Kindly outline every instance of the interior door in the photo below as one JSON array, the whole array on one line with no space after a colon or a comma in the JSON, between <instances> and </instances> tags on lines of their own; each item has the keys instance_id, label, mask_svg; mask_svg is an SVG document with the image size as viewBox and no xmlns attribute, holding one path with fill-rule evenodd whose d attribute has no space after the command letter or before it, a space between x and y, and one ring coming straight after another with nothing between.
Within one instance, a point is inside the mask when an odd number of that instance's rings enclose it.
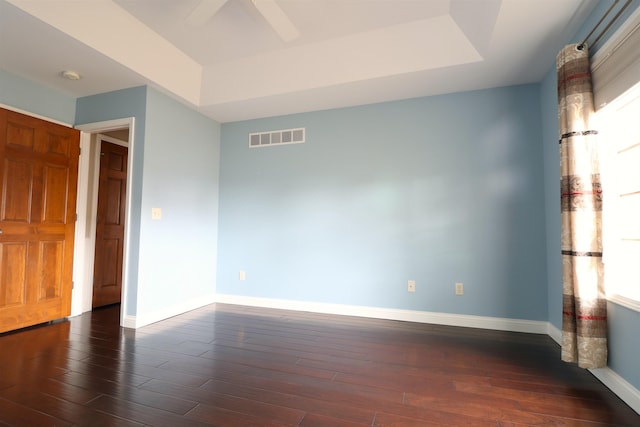
<instances>
[{"instance_id":1,"label":"interior door","mask_svg":"<svg viewBox=\"0 0 640 427\"><path fill-rule=\"evenodd\" d=\"M11 330L65 317L70 314L72 283L72 272L79 145L79 131L0 108L0 332Z\"/></svg>"},{"instance_id":2,"label":"interior door","mask_svg":"<svg viewBox=\"0 0 640 427\"><path fill-rule=\"evenodd\" d=\"M126 200L128 148L102 140L101 142L98 197L93 292L92 307L97 307L120 302L122 286L122 274L124 239L124 227Z\"/></svg>"}]
</instances>

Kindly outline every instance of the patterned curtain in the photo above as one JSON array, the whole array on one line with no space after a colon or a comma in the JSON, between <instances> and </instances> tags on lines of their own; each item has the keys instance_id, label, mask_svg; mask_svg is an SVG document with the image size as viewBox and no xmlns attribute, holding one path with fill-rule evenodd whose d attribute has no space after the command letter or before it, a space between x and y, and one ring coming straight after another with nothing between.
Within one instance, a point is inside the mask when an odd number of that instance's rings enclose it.
<instances>
[{"instance_id":1,"label":"patterned curtain","mask_svg":"<svg viewBox=\"0 0 640 427\"><path fill-rule=\"evenodd\" d=\"M563 273L563 314L562 337L562 361L575 362L582 368L601 368L607 365L607 317L603 278L601 222L602 214L602 197L597 144L597 131L591 128L591 120L594 110L589 58L586 45L580 50L577 45L568 45L557 56L560 161L561 175L561 242Z\"/></svg>"}]
</instances>

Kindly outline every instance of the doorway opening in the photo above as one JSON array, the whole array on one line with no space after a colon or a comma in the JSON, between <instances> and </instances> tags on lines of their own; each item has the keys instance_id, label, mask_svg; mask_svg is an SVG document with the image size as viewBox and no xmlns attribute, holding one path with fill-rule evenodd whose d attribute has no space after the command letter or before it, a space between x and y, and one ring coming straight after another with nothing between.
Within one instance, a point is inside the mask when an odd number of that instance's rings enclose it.
<instances>
[{"instance_id":1,"label":"doorway opening","mask_svg":"<svg viewBox=\"0 0 640 427\"><path fill-rule=\"evenodd\" d=\"M121 201L125 207L119 213L119 217L123 212L121 250L112 251L111 257L117 256L121 267L115 272L110 272L107 276L117 279L122 287L116 292L120 295L111 296L112 303L120 302L120 326L126 326L129 261L128 252L130 234L131 178L133 170L134 118L126 118L77 126L82 133L80 142L81 152L78 176L78 196L77 209L78 219L76 225L74 263L74 285L72 296L71 317L91 310L94 306L94 279L96 264L97 233L98 223L98 203L100 174L101 146L103 142L126 148L128 155L123 166L126 173L124 193L127 195ZM115 289L111 289L112 295Z\"/></svg>"}]
</instances>

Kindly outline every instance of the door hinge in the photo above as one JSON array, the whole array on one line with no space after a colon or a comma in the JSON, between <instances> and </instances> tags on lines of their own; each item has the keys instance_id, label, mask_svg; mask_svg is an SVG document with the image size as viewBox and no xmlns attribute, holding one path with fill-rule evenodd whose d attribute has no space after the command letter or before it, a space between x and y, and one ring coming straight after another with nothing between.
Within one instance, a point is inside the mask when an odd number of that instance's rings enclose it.
<instances>
[{"instance_id":1,"label":"door hinge","mask_svg":"<svg viewBox=\"0 0 640 427\"><path fill-rule=\"evenodd\" d=\"M73 281L72 281L72 288L73 290L75 286L75 282Z\"/></svg>"}]
</instances>

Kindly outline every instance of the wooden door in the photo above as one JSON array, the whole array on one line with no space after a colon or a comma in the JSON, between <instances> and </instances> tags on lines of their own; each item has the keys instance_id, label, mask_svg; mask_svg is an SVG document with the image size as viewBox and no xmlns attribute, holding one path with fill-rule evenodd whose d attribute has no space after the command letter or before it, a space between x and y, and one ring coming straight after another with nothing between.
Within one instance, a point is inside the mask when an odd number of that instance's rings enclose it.
<instances>
[{"instance_id":1,"label":"wooden door","mask_svg":"<svg viewBox=\"0 0 640 427\"><path fill-rule=\"evenodd\" d=\"M71 304L73 250L76 213L76 199L79 147L79 131L3 109L0 109L0 323L0 332L15 329L69 316Z\"/></svg>"},{"instance_id":2,"label":"wooden door","mask_svg":"<svg viewBox=\"0 0 640 427\"><path fill-rule=\"evenodd\" d=\"M128 148L102 140L101 144L96 236L93 295L92 304L93 308L120 302L121 298L124 232L127 174Z\"/></svg>"}]
</instances>

